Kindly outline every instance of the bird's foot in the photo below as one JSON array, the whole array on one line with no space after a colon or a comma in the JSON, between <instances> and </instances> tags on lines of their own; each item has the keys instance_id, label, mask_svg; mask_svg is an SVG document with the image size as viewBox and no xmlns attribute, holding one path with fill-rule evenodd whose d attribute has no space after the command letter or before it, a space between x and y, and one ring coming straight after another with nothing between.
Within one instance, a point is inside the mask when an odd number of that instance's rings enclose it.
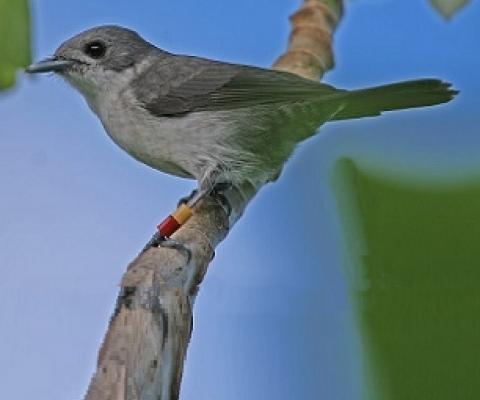
<instances>
[{"instance_id":1,"label":"bird's foot","mask_svg":"<svg viewBox=\"0 0 480 400\"><path fill-rule=\"evenodd\" d=\"M198 191L197 189L194 189L190 194L179 199L178 204L177 202L177 207L179 207L184 204L187 204L197 195Z\"/></svg>"},{"instance_id":2,"label":"bird's foot","mask_svg":"<svg viewBox=\"0 0 480 400\"><path fill-rule=\"evenodd\" d=\"M178 251L186 257L186 264L189 264L192 258L192 252L190 248L188 247L183 243L173 239L169 238L163 238L163 239L159 244L160 247L168 248L177 250Z\"/></svg>"},{"instance_id":3,"label":"bird's foot","mask_svg":"<svg viewBox=\"0 0 480 400\"><path fill-rule=\"evenodd\" d=\"M147 243L143 249L142 252L146 251L147 250L152 247L157 247L159 246L162 239L161 234L160 236L159 232L156 232Z\"/></svg>"},{"instance_id":4,"label":"bird's foot","mask_svg":"<svg viewBox=\"0 0 480 400\"><path fill-rule=\"evenodd\" d=\"M155 247L155 248L160 247L174 249L178 251L183 254L186 258L186 264L190 263L192 256L192 251L184 244L178 241L168 237L163 236L157 231L152 237L145 247L143 251L147 250L148 248Z\"/></svg>"},{"instance_id":5,"label":"bird's foot","mask_svg":"<svg viewBox=\"0 0 480 400\"><path fill-rule=\"evenodd\" d=\"M182 243L171 238L171 235L191 217L192 213L192 207L206 196L209 195L220 205L229 218L232 208L224 192L231 188L232 185L229 181L215 184L212 189L206 189L194 190L190 195L180 199L178 206L176 211L170 215L162 222L157 226L158 230L143 249L144 251L151 247L163 247L176 249L186 256L188 264L192 257L192 253L190 249Z\"/></svg>"},{"instance_id":6,"label":"bird's foot","mask_svg":"<svg viewBox=\"0 0 480 400\"><path fill-rule=\"evenodd\" d=\"M178 207L185 205L192 207L200 201L204 199L208 195L218 203L224 210L227 216L230 216L232 209L230 203L224 193L233 186L231 182L222 182L214 185L213 188L197 189L193 190L189 195L181 198L177 204L177 208Z\"/></svg>"}]
</instances>

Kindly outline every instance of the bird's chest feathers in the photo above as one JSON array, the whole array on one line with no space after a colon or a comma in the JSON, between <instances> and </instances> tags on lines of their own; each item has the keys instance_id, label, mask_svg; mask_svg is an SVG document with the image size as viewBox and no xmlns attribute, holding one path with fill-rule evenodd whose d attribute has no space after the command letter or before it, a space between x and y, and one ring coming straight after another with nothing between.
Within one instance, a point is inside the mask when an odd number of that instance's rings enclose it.
<instances>
[{"instance_id":1,"label":"bird's chest feathers","mask_svg":"<svg viewBox=\"0 0 480 400\"><path fill-rule=\"evenodd\" d=\"M198 131L201 126L194 115L176 118L165 117L161 118L153 116L126 93L118 94L107 93L94 99L89 105L99 117L107 132L114 142L131 155L143 163L165 172L181 176L196 176L199 166L194 165L201 155L196 156L200 151L198 140L202 133Z\"/></svg>"}]
</instances>

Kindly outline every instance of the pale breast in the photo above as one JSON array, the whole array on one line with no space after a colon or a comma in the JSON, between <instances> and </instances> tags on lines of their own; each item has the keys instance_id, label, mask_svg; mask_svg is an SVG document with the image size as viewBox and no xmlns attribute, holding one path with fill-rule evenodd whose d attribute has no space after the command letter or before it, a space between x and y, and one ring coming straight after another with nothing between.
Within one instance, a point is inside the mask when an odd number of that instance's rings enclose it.
<instances>
[{"instance_id":1,"label":"pale breast","mask_svg":"<svg viewBox=\"0 0 480 400\"><path fill-rule=\"evenodd\" d=\"M91 108L99 117L112 140L130 155L143 163L163 172L178 176L202 180L207 171L214 169L223 171L226 180L233 182L248 181L258 184L275 178L295 146L295 141L283 140L288 137L281 131L293 129L288 124L290 116L281 115L273 110L263 110L259 113L254 110L210 111L193 112L180 117L161 117L153 116L145 109L126 91L114 96L106 94L94 104L89 102Z\"/></svg>"},{"instance_id":2,"label":"pale breast","mask_svg":"<svg viewBox=\"0 0 480 400\"><path fill-rule=\"evenodd\" d=\"M227 118L216 115L205 115L206 113L194 113L179 117L154 117L127 94L113 98L104 97L99 104L90 106L99 117L105 129L114 142L134 158L150 166L163 172L179 176L200 179L209 167L223 162L222 149L232 127Z\"/></svg>"}]
</instances>

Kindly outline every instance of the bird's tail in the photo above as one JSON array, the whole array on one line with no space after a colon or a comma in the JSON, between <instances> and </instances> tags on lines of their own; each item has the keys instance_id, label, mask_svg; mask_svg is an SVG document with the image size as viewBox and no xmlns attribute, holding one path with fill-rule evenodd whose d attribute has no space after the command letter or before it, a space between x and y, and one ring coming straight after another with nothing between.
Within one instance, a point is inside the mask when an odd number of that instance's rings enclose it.
<instances>
[{"instance_id":1,"label":"bird's tail","mask_svg":"<svg viewBox=\"0 0 480 400\"><path fill-rule=\"evenodd\" d=\"M330 120L338 120L360 118L374 116L378 115L385 111L413 108L434 105L450 101L459 91L451 89L451 84L433 79L426 79L422 80L415 80L392 84L354 91L342 91L331 95L330 100L338 100L341 109Z\"/></svg>"}]
</instances>

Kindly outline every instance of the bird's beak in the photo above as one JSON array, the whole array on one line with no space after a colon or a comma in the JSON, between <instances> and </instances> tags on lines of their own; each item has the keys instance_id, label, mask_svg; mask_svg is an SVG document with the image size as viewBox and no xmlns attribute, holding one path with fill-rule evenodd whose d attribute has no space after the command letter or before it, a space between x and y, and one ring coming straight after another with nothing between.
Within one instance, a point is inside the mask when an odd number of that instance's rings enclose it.
<instances>
[{"instance_id":1,"label":"bird's beak","mask_svg":"<svg viewBox=\"0 0 480 400\"><path fill-rule=\"evenodd\" d=\"M55 57L51 57L46 59L30 65L24 70L28 73L37 73L54 72L58 72L62 71L71 66L74 62L70 60L66 60Z\"/></svg>"}]
</instances>

